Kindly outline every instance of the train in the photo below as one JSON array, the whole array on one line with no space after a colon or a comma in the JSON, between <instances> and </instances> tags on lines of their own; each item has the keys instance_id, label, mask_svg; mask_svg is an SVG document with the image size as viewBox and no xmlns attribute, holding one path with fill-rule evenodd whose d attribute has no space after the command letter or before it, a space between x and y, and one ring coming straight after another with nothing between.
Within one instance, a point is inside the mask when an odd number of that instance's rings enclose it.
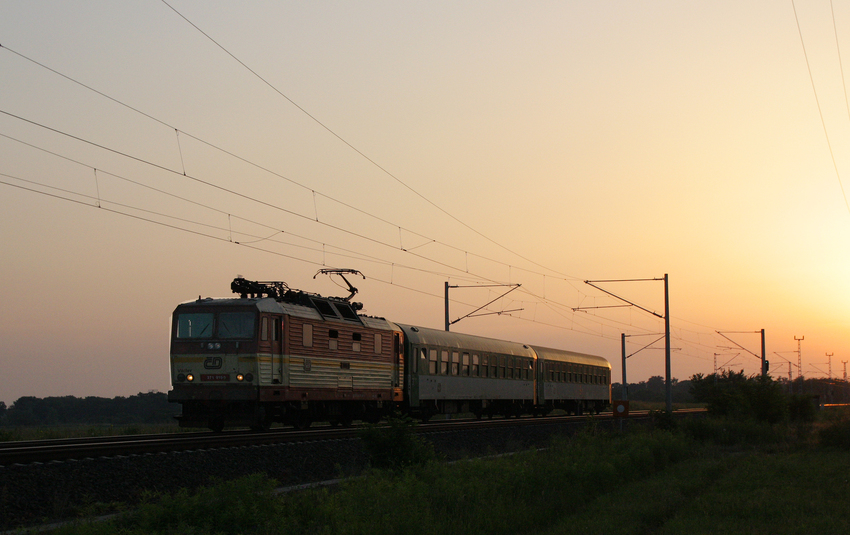
<instances>
[{"instance_id":1,"label":"train","mask_svg":"<svg viewBox=\"0 0 850 535\"><path fill-rule=\"evenodd\" d=\"M436 415L469 413L478 417L544 415L558 409L574 414L602 411L611 403L611 365L604 357L399 323L359 313L363 304L350 300L357 291L349 282L349 297L329 297L294 289L279 281L252 281L237 276L230 285L237 298L203 298L179 304L172 314L170 360L172 386L167 399L183 407L178 419L180 427L207 428L220 433L225 427L247 427L263 431L278 423L303 429L318 421L349 426L353 421L378 422L393 411L426 421ZM352 271L326 270L343 275Z\"/></svg>"}]
</instances>

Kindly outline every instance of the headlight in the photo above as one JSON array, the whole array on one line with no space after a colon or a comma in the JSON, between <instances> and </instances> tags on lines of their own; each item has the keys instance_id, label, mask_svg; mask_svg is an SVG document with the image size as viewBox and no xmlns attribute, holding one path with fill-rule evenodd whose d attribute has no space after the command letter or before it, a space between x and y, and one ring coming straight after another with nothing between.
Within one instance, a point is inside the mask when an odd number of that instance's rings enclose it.
<instances>
[{"instance_id":1,"label":"headlight","mask_svg":"<svg viewBox=\"0 0 850 535\"><path fill-rule=\"evenodd\" d=\"M241 381L240 382L244 380L244 376L241 374L236 375L237 381Z\"/></svg>"},{"instance_id":2,"label":"headlight","mask_svg":"<svg viewBox=\"0 0 850 535\"><path fill-rule=\"evenodd\" d=\"M186 380L190 382L192 382L194 380L194 376L192 374L188 374L186 377Z\"/></svg>"}]
</instances>

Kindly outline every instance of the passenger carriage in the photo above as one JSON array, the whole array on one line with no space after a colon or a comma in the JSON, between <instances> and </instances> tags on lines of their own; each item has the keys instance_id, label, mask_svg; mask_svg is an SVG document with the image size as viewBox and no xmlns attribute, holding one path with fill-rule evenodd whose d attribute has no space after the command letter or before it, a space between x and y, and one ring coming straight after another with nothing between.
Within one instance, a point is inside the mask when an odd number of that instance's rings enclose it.
<instances>
[{"instance_id":1,"label":"passenger carriage","mask_svg":"<svg viewBox=\"0 0 850 535\"><path fill-rule=\"evenodd\" d=\"M495 414L516 415L531 411L536 403L534 384L534 352L528 345L451 332L399 324L404 334L405 350L409 364L405 377L406 406L410 413L426 419L432 415L471 412L478 416Z\"/></svg>"},{"instance_id":2,"label":"passenger carriage","mask_svg":"<svg viewBox=\"0 0 850 535\"><path fill-rule=\"evenodd\" d=\"M537 356L538 379L537 384L537 401L540 412L547 413L555 409L561 409L574 414L581 414L587 411L599 412L611 403L611 364L603 357L537 346L532 346Z\"/></svg>"}]
</instances>

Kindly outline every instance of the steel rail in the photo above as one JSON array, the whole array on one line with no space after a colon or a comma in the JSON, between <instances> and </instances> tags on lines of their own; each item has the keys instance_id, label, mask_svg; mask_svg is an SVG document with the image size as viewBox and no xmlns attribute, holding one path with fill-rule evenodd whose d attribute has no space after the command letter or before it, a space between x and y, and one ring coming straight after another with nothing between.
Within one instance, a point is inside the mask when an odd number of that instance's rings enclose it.
<instances>
[{"instance_id":1,"label":"steel rail","mask_svg":"<svg viewBox=\"0 0 850 535\"><path fill-rule=\"evenodd\" d=\"M133 435L28 441L0 442L0 467L15 464L42 463L75 459L138 455L159 453L310 441L350 439L358 437L363 427L322 427L308 430L276 429L268 432L234 431L223 433L202 432L149 435ZM417 426L416 432L421 434L482 428L547 425L585 421L591 418L603 421L614 419L612 412L605 412L595 416L558 416L540 417L526 416L518 418L435 420ZM632 411L627 418L634 419L648 418L650 411ZM702 412L706 409L680 409L675 414Z\"/></svg>"}]
</instances>

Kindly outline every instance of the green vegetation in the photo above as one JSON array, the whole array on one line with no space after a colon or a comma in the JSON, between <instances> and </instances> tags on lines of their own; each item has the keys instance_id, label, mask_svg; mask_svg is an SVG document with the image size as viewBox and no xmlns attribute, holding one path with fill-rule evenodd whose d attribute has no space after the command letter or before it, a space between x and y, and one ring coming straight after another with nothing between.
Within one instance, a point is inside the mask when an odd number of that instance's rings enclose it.
<instances>
[{"instance_id":1,"label":"green vegetation","mask_svg":"<svg viewBox=\"0 0 850 535\"><path fill-rule=\"evenodd\" d=\"M850 412L833 409L816 422L774 423L724 418L690 419L670 430L646 429L625 434L600 432L592 425L574 437L555 439L549 449L493 458L470 460L450 465L440 462L411 462L375 469L335 487L275 495L275 482L259 474L191 492L149 497L144 505L115 520L63 528L59 533L266 534L509 534L550 535L576 533L845 533L850 522L848 474L850 470ZM377 442L393 436L405 443L413 425L399 418ZM385 446L370 450L375 467L388 457Z\"/></svg>"},{"instance_id":2,"label":"green vegetation","mask_svg":"<svg viewBox=\"0 0 850 535\"><path fill-rule=\"evenodd\" d=\"M402 470L408 467L425 465L438 459L433 446L413 431L417 423L411 417L394 414L387 419L386 425L372 424L367 425L360 433L360 438L364 449L370 460L370 466L379 469Z\"/></svg>"}]
</instances>

